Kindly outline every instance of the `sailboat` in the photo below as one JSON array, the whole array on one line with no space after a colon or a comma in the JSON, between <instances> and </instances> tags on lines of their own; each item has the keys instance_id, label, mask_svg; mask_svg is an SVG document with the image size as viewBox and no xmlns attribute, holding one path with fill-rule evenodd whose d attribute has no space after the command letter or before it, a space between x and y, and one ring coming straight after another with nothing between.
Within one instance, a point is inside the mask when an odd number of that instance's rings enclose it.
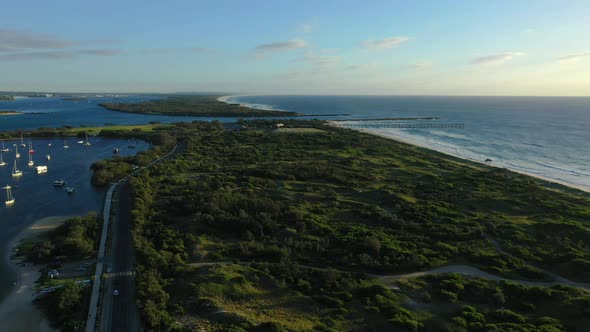
<instances>
[{"instance_id":1,"label":"sailboat","mask_svg":"<svg viewBox=\"0 0 590 332\"><path fill-rule=\"evenodd\" d=\"M26 144L24 142L23 136L21 133L21 142L20 146L22 147L26 147Z\"/></svg>"},{"instance_id":2,"label":"sailboat","mask_svg":"<svg viewBox=\"0 0 590 332\"><path fill-rule=\"evenodd\" d=\"M6 185L6 186L1 189L3 189L7 191L7 197L5 201L5 205L7 206L11 205L15 203L15 200L13 196L11 191L11 187L8 185Z\"/></svg>"},{"instance_id":3,"label":"sailboat","mask_svg":"<svg viewBox=\"0 0 590 332\"><path fill-rule=\"evenodd\" d=\"M29 144L29 151L30 155L31 153L35 153L35 151L32 146L32 141L30 141Z\"/></svg>"},{"instance_id":4,"label":"sailboat","mask_svg":"<svg viewBox=\"0 0 590 332\"><path fill-rule=\"evenodd\" d=\"M0 152L6 152L10 151L10 149L5 147L4 142L4 140L2 140L2 150L1 148Z\"/></svg>"},{"instance_id":5,"label":"sailboat","mask_svg":"<svg viewBox=\"0 0 590 332\"><path fill-rule=\"evenodd\" d=\"M33 166L34 164L34 160L33 162L32 155L33 155L30 151L28 155L29 155L28 167L29 166Z\"/></svg>"},{"instance_id":6,"label":"sailboat","mask_svg":"<svg viewBox=\"0 0 590 332\"><path fill-rule=\"evenodd\" d=\"M67 145L67 141L65 139L64 142L64 147L63 145L64 149L68 149L69 147L69 145Z\"/></svg>"},{"instance_id":7,"label":"sailboat","mask_svg":"<svg viewBox=\"0 0 590 332\"><path fill-rule=\"evenodd\" d=\"M20 153L18 151L18 147L19 146L15 145L15 158L20 158Z\"/></svg>"},{"instance_id":8,"label":"sailboat","mask_svg":"<svg viewBox=\"0 0 590 332\"><path fill-rule=\"evenodd\" d=\"M4 153L0 152L0 166L6 166L6 162L3 161L3 154Z\"/></svg>"},{"instance_id":9,"label":"sailboat","mask_svg":"<svg viewBox=\"0 0 590 332\"><path fill-rule=\"evenodd\" d=\"M17 168L17 164L15 159L14 164L14 166L12 172L12 176L14 177L18 177L23 175L22 171Z\"/></svg>"},{"instance_id":10,"label":"sailboat","mask_svg":"<svg viewBox=\"0 0 590 332\"><path fill-rule=\"evenodd\" d=\"M86 131L85 136L85 143L82 145L86 146L90 146L91 144L88 140L88 135Z\"/></svg>"}]
</instances>

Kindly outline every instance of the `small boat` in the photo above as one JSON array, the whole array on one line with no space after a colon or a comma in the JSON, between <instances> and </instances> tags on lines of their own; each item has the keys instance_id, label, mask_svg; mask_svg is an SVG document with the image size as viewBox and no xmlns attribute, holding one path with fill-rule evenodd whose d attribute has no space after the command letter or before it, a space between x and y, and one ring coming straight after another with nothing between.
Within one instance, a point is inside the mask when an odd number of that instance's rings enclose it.
<instances>
[{"instance_id":1,"label":"small boat","mask_svg":"<svg viewBox=\"0 0 590 332\"><path fill-rule=\"evenodd\" d=\"M37 174L40 174L47 173L48 168L46 167L48 166L40 166L42 165L35 167Z\"/></svg>"},{"instance_id":2,"label":"small boat","mask_svg":"<svg viewBox=\"0 0 590 332\"><path fill-rule=\"evenodd\" d=\"M58 186L63 186L65 183L65 181L63 180L56 180L53 182L53 186L60 187Z\"/></svg>"},{"instance_id":3,"label":"small boat","mask_svg":"<svg viewBox=\"0 0 590 332\"><path fill-rule=\"evenodd\" d=\"M67 145L67 141L65 139L64 142L64 147L63 145L64 149L68 149L69 147L69 145Z\"/></svg>"},{"instance_id":4,"label":"small boat","mask_svg":"<svg viewBox=\"0 0 590 332\"><path fill-rule=\"evenodd\" d=\"M4 140L1 140L2 144L2 150L1 148L0 152L6 152L10 151L10 149L5 147L4 142Z\"/></svg>"},{"instance_id":5,"label":"small boat","mask_svg":"<svg viewBox=\"0 0 590 332\"><path fill-rule=\"evenodd\" d=\"M14 177L18 177L23 175L22 171L17 168L17 164L15 159L14 164L14 166L12 172L12 176Z\"/></svg>"},{"instance_id":6,"label":"small boat","mask_svg":"<svg viewBox=\"0 0 590 332\"><path fill-rule=\"evenodd\" d=\"M20 146L22 147L26 147L26 144L24 142L23 136L21 133L21 142Z\"/></svg>"},{"instance_id":7,"label":"small boat","mask_svg":"<svg viewBox=\"0 0 590 332\"><path fill-rule=\"evenodd\" d=\"M34 162L32 158L32 154L33 153L29 152L29 160L27 165L29 166L33 166L34 164Z\"/></svg>"},{"instance_id":8,"label":"small boat","mask_svg":"<svg viewBox=\"0 0 590 332\"><path fill-rule=\"evenodd\" d=\"M6 166L6 162L3 161L3 155L0 151L0 166Z\"/></svg>"},{"instance_id":9,"label":"small boat","mask_svg":"<svg viewBox=\"0 0 590 332\"><path fill-rule=\"evenodd\" d=\"M29 145L29 153L35 153L35 151L32 146L32 142L30 142Z\"/></svg>"},{"instance_id":10,"label":"small boat","mask_svg":"<svg viewBox=\"0 0 590 332\"><path fill-rule=\"evenodd\" d=\"M5 201L5 205L8 206L13 205L15 202L15 200L12 194L11 190L12 188L8 185L7 185L1 189L7 190L6 191L7 193L7 197Z\"/></svg>"},{"instance_id":11,"label":"small boat","mask_svg":"<svg viewBox=\"0 0 590 332\"><path fill-rule=\"evenodd\" d=\"M85 146L89 146L93 145L88 141L88 135L86 131L85 136L85 142L82 144Z\"/></svg>"},{"instance_id":12,"label":"small boat","mask_svg":"<svg viewBox=\"0 0 590 332\"><path fill-rule=\"evenodd\" d=\"M492 162L493 160L489 158L485 159L485 162Z\"/></svg>"},{"instance_id":13,"label":"small boat","mask_svg":"<svg viewBox=\"0 0 590 332\"><path fill-rule=\"evenodd\" d=\"M83 144L84 142L85 141L81 140L76 143L80 144Z\"/></svg>"},{"instance_id":14,"label":"small boat","mask_svg":"<svg viewBox=\"0 0 590 332\"><path fill-rule=\"evenodd\" d=\"M20 158L20 153L18 151L18 146L15 145L15 158Z\"/></svg>"},{"instance_id":15,"label":"small boat","mask_svg":"<svg viewBox=\"0 0 590 332\"><path fill-rule=\"evenodd\" d=\"M75 189L72 187L66 187L65 189L68 194L70 194L74 193Z\"/></svg>"},{"instance_id":16,"label":"small boat","mask_svg":"<svg viewBox=\"0 0 590 332\"><path fill-rule=\"evenodd\" d=\"M52 143L48 143L48 147L52 147Z\"/></svg>"},{"instance_id":17,"label":"small boat","mask_svg":"<svg viewBox=\"0 0 590 332\"><path fill-rule=\"evenodd\" d=\"M45 159L49 161L50 159L51 161L51 157L48 153L45 157Z\"/></svg>"},{"instance_id":18,"label":"small boat","mask_svg":"<svg viewBox=\"0 0 590 332\"><path fill-rule=\"evenodd\" d=\"M120 152L119 148L115 148L113 151L113 153L117 154L118 153Z\"/></svg>"}]
</instances>

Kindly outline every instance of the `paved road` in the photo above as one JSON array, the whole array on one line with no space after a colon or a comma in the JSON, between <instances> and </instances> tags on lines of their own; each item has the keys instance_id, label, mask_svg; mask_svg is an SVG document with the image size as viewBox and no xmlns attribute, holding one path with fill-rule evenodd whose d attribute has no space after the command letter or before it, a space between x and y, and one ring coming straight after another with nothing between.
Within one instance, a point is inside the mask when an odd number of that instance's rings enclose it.
<instances>
[{"instance_id":1,"label":"paved road","mask_svg":"<svg viewBox=\"0 0 590 332\"><path fill-rule=\"evenodd\" d=\"M106 195L105 204L103 211L103 223L101 237L97 259L97 261L92 289L88 318L85 330L87 332L93 332L95 327L98 305L101 275L103 268L103 260L106 248L106 243L108 231L108 227L113 191L117 184L112 184L109 188Z\"/></svg>"},{"instance_id":2,"label":"paved road","mask_svg":"<svg viewBox=\"0 0 590 332\"><path fill-rule=\"evenodd\" d=\"M384 283L394 282L400 280L419 277L421 276L428 275L450 273L456 273L483 278L495 281L508 281L527 286L544 286L548 287L559 284L579 288L585 289L590 291L590 284L571 281L560 276L554 274L547 271L542 271L551 275L554 279L554 281L545 282L543 281L530 281L509 279L488 273L472 266L464 265L449 265L429 270L404 274L381 276L377 278Z\"/></svg>"},{"instance_id":3,"label":"paved road","mask_svg":"<svg viewBox=\"0 0 590 332\"><path fill-rule=\"evenodd\" d=\"M133 272L135 261L135 254L132 242L131 231L131 200L129 196L129 186L127 182L122 182L119 186L118 201L114 209L115 213L111 226L112 237L110 254L107 258L110 262L111 272L106 273L104 284L101 321L99 331L119 331L123 332L141 331L139 312L135 300L135 282ZM119 296L113 296L114 290L118 290Z\"/></svg>"}]
</instances>

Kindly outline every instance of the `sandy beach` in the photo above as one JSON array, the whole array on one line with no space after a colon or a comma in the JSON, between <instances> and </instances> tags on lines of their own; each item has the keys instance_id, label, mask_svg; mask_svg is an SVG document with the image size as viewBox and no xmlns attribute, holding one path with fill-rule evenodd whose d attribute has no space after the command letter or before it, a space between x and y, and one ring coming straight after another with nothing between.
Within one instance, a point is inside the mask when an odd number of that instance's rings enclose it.
<instances>
[{"instance_id":1,"label":"sandy beach","mask_svg":"<svg viewBox=\"0 0 590 332\"><path fill-rule=\"evenodd\" d=\"M392 132L383 132L378 129L356 129L356 130L377 136L420 147L435 151L455 157L488 166L508 169L514 172L533 177L549 182L555 183L576 189L587 192L590 192L590 188L589 187L555 179L530 172L527 172L502 165L496 165L492 163L486 163L479 160L471 159L464 156L455 155L447 152L434 149L431 147L412 140L409 140L391 133ZM333 126L339 127L338 121L329 121L328 123Z\"/></svg>"},{"instance_id":2,"label":"sandy beach","mask_svg":"<svg viewBox=\"0 0 590 332\"><path fill-rule=\"evenodd\" d=\"M44 318L42 313L33 305L33 295L36 282L40 276L40 266L25 266L19 265L20 259L11 259L15 248L23 239L35 236L57 227L65 221L68 217L61 217L57 216L44 218L37 221L25 229L8 243L5 258L15 270L17 276L16 285L4 300L0 304L0 331L17 331L21 332L36 331L56 331L49 326L49 322Z\"/></svg>"}]
</instances>

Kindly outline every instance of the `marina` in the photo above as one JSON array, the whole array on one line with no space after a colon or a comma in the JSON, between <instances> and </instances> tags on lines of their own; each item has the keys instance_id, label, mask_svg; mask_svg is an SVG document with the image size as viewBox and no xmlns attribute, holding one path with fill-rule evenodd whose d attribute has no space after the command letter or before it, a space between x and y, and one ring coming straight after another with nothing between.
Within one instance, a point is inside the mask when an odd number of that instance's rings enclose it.
<instances>
[{"instance_id":1,"label":"marina","mask_svg":"<svg viewBox=\"0 0 590 332\"><path fill-rule=\"evenodd\" d=\"M126 140L109 139L97 137L91 139L92 146L75 145L67 149L63 148L64 138L36 139L31 139L36 154L43 156L50 155L51 159L40 161L44 158L37 158L37 165L33 167L26 167L26 162L15 158L13 144L20 145L21 140L19 135L18 139L5 140L5 146L11 147L13 151L0 154L9 167L0 167L0 183L3 187L10 186L10 191L0 190L4 204L0 204L0 221L3 226L3 231L0 235L0 243L4 244L12 237L34 221L49 215L60 215L64 216L83 215L91 211L99 211L103 202L104 188L93 187L90 180L92 173L90 167L94 162L111 157L113 149L117 147L126 146ZM4 262L0 262L0 298L10 288L14 277L6 266ZM143 141L136 141L137 149L120 148L120 156L129 156L148 148L149 144ZM3 244L0 248L0 254L4 255L6 249ZM28 145L29 138L25 135L24 142ZM71 188L69 193L66 187ZM13 175L15 168L17 173Z\"/></svg>"}]
</instances>

